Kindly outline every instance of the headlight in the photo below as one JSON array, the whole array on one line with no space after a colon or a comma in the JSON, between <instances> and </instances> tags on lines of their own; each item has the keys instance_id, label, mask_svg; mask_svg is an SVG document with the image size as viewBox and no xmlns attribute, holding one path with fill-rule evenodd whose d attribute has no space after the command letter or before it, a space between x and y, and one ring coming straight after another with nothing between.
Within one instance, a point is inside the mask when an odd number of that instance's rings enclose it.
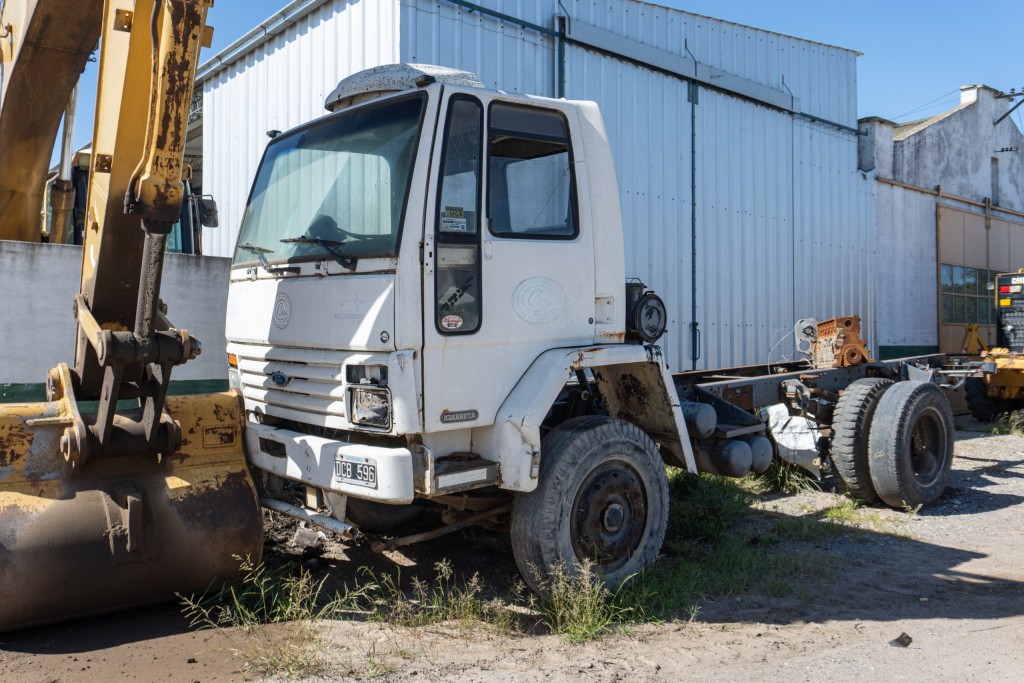
<instances>
[{"instance_id":1,"label":"headlight","mask_svg":"<svg viewBox=\"0 0 1024 683\"><path fill-rule=\"evenodd\" d=\"M386 389L369 387L351 387L350 391L351 403L351 423L356 424L384 428L390 428L391 414L390 398Z\"/></svg>"},{"instance_id":2,"label":"headlight","mask_svg":"<svg viewBox=\"0 0 1024 683\"><path fill-rule=\"evenodd\" d=\"M241 389L242 386L239 369L233 367L229 367L228 373L229 387L234 388Z\"/></svg>"}]
</instances>

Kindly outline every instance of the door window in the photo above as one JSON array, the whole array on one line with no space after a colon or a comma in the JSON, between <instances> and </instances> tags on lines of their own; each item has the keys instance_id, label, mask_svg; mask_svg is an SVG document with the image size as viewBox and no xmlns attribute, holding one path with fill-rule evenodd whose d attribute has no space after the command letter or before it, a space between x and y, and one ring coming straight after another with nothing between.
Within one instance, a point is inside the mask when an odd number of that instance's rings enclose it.
<instances>
[{"instance_id":1,"label":"door window","mask_svg":"<svg viewBox=\"0 0 1024 683\"><path fill-rule=\"evenodd\" d=\"M496 103L490 108L489 140L489 185L488 204L491 233L501 237L536 239L574 239L578 234L572 166L572 158L565 118L556 111Z\"/></svg>"},{"instance_id":2,"label":"door window","mask_svg":"<svg viewBox=\"0 0 1024 683\"><path fill-rule=\"evenodd\" d=\"M480 225L480 211L483 110L478 100L465 96L454 96L449 106L441 168L441 180L436 217L436 302L435 325L441 334L469 334L479 330L481 319Z\"/></svg>"}]
</instances>

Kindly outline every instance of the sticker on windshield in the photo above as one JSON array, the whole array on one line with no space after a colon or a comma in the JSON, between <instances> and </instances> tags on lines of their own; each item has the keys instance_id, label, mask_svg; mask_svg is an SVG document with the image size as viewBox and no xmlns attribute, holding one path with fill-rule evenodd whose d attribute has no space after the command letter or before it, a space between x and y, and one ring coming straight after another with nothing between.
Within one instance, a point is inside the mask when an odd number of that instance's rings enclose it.
<instances>
[{"instance_id":1,"label":"sticker on windshield","mask_svg":"<svg viewBox=\"0 0 1024 683\"><path fill-rule=\"evenodd\" d=\"M460 315L450 314L443 317L441 321L441 327L445 329L452 330L460 329L463 325L463 319Z\"/></svg>"},{"instance_id":2,"label":"sticker on windshield","mask_svg":"<svg viewBox=\"0 0 1024 683\"><path fill-rule=\"evenodd\" d=\"M442 214L441 219L440 231L446 233L467 233L469 230L467 221L463 207L456 207L446 206Z\"/></svg>"}]
</instances>

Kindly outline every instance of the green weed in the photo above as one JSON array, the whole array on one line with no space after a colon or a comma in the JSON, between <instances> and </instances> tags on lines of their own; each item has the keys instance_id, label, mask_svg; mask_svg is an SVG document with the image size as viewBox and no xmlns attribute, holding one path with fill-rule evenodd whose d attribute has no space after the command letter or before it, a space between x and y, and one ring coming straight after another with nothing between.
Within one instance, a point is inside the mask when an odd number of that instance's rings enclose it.
<instances>
[{"instance_id":1,"label":"green weed","mask_svg":"<svg viewBox=\"0 0 1024 683\"><path fill-rule=\"evenodd\" d=\"M684 554L694 542L716 542L747 512L752 501L750 493L737 485L736 480L707 474L696 475L669 467L668 478L671 504L665 542L666 552L670 554Z\"/></svg>"},{"instance_id":2,"label":"green weed","mask_svg":"<svg viewBox=\"0 0 1024 683\"><path fill-rule=\"evenodd\" d=\"M862 502L851 498L845 498L839 504L829 507L822 511L822 517L827 520L840 523L851 524L858 522L860 519L860 512L863 505Z\"/></svg>"},{"instance_id":3,"label":"green weed","mask_svg":"<svg viewBox=\"0 0 1024 683\"><path fill-rule=\"evenodd\" d=\"M821 488L805 469L799 466L785 461L780 458L775 457L768 470L762 475L756 479L762 491L791 494L795 494L807 491L817 491Z\"/></svg>"},{"instance_id":4,"label":"green weed","mask_svg":"<svg viewBox=\"0 0 1024 683\"><path fill-rule=\"evenodd\" d=\"M382 655L378 655L376 647L378 641L374 641L367 652L367 666L365 672L365 676L370 679L379 678L395 672L396 668L393 664L388 663Z\"/></svg>"},{"instance_id":5,"label":"green weed","mask_svg":"<svg viewBox=\"0 0 1024 683\"><path fill-rule=\"evenodd\" d=\"M1000 414L990 430L993 435L1007 435L1024 436L1024 410Z\"/></svg>"},{"instance_id":6,"label":"green weed","mask_svg":"<svg viewBox=\"0 0 1024 683\"><path fill-rule=\"evenodd\" d=\"M365 567L360 570L363 578L357 585L365 610L372 618L388 624L409 627L418 627L443 623L456 623L468 628L479 623L487 624L502 632L511 632L519 629L518 616L500 599L487 599L483 597L485 586L479 575L475 574L465 581L456 577L450 562L444 560L435 564L435 578L431 583L415 576L409 581L409 590L403 589L400 571L378 574ZM513 589L512 601L519 601L524 592L521 588Z\"/></svg>"},{"instance_id":7,"label":"green weed","mask_svg":"<svg viewBox=\"0 0 1024 683\"><path fill-rule=\"evenodd\" d=\"M226 584L213 593L202 596L181 597L184 613L191 627L217 629L228 644L227 651L243 661L244 668L261 676L303 677L317 675L326 670L327 662L322 658L318 626L322 620L334 618L358 604L360 597L356 591L328 597L323 595L324 580L317 581L308 573L291 574L287 567L272 571L262 564L254 564L247 558L239 558L243 575L239 581Z\"/></svg>"},{"instance_id":8,"label":"green weed","mask_svg":"<svg viewBox=\"0 0 1024 683\"><path fill-rule=\"evenodd\" d=\"M612 626L642 619L641 608L624 600L624 587L629 584L629 580L615 591L609 589L590 563L586 561L575 574L568 573L563 566L551 567L544 588L545 597L540 604L542 621L549 630L570 642L579 643L595 639L605 634Z\"/></svg>"}]
</instances>

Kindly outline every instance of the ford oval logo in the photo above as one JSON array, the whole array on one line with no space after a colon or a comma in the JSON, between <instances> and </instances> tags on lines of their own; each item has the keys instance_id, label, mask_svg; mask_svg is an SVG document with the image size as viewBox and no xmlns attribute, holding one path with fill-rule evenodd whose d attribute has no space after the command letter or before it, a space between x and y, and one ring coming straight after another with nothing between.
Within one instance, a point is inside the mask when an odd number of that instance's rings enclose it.
<instances>
[{"instance_id":1,"label":"ford oval logo","mask_svg":"<svg viewBox=\"0 0 1024 683\"><path fill-rule=\"evenodd\" d=\"M274 384L280 387L283 387L290 383L291 378L286 375L280 371L276 371L269 375Z\"/></svg>"}]
</instances>

